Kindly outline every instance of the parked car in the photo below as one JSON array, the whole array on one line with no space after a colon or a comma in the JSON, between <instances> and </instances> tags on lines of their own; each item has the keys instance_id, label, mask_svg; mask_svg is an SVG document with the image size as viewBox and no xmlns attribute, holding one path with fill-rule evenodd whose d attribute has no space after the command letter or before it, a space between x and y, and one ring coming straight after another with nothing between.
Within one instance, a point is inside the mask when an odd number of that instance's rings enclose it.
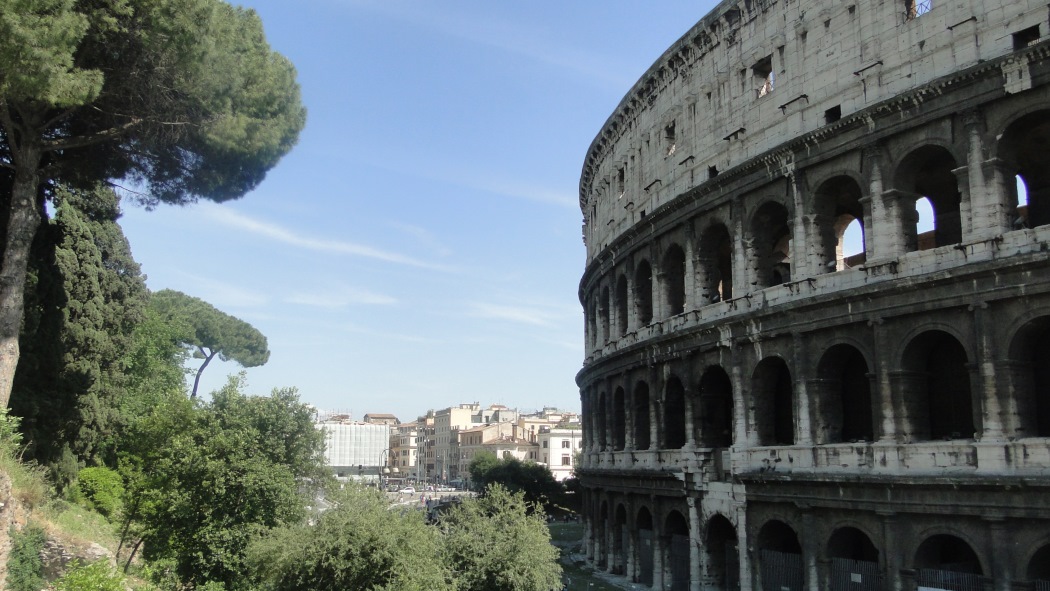
<instances>
[{"instance_id":1,"label":"parked car","mask_svg":"<svg viewBox=\"0 0 1050 591\"><path fill-rule=\"evenodd\" d=\"M400 489L398 492L402 493L413 494L417 491L416 490L415 488L411 486L407 486Z\"/></svg>"}]
</instances>

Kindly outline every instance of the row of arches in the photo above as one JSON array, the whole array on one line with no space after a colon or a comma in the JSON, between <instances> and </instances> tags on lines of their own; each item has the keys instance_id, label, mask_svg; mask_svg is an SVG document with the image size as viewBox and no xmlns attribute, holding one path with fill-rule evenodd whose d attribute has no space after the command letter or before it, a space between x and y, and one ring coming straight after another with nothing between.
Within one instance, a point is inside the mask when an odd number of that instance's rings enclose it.
<instances>
[{"instance_id":1,"label":"row of arches","mask_svg":"<svg viewBox=\"0 0 1050 591\"><path fill-rule=\"evenodd\" d=\"M688 591L691 582L698 575L704 589L733 591L741 588L741 580L750 578L751 588L772 591L800 591L817 588L838 591L879 591L895 587L889 578L911 577L919 588L965 591L983 589L991 574L988 557L982 557L968 537L944 525L918 540L895 541L893 551L904 556L888 556L875 537L858 525L843 525L833 529L823 542L804 544L796 529L786 521L773 518L764 522L750 541L726 516L716 512L701 523L694 536L687 517L679 510L671 510L659 521L644 505L631 514L624 503L617 503L613 509L604 500L589 527L589 543L596 567L646 586L674 591ZM1050 585L1050 542L1027 554L1026 568L1013 575L1040 589ZM741 572L741 549L749 554L747 572ZM695 542L700 551L691 555L689 547Z\"/></svg>"},{"instance_id":2,"label":"row of arches","mask_svg":"<svg viewBox=\"0 0 1050 591\"><path fill-rule=\"evenodd\" d=\"M1050 153L1040 147L1050 141L1050 109L1019 117L994 143L992 159L974 161L972 145L930 143L915 148L889 166L891 174L876 178L883 156L870 156L863 166L868 172L842 171L820 182L810 194L802 171L790 179L785 196L761 198L703 214L686 225L695 229L674 228L626 258L608 277L599 278L584 296L589 346L598 347L658 320L764 288L850 268L873 256L885 259L915 251L956 244L976 236L1050 224L1050 160ZM796 190L804 195L801 202L806 211L798 211L790 194ZM855 234L858 244L847 246L846 235ZM996 219L991 228L981 226L981 219ZM969 173L976 165L986 171L979 176ZM931 219L923 219L919 212L926 211ZM880 229L890 223L892 230Z\"/></svg>"},{"instance_id":3,"label":"row of arches","mask_svg":"<svg viewBox=\"0 0 1050 591\"><path fill-rule=\"evenodd\" d=\"M706 366L695 381L672 369L656 382L646 368L638 379L621 381L611 392L594 388L585 393L588 451L604 451L728 447L733 445L768 446L869 442L892 435L911 442L979 438L984 425L983 382L977 374L977 356L953 334L939 327L916 333L903 347L891 375L890 386L901 393L897 401L881 390L871 359L854 344L842 342L829 346L820 354L814 372L802 379L792 369L792 361L776 354L759 359L738 388L724 366L717 364ZM995 407L1017 408L1012 436L1050 437L1050 314L1022 324L1008 348L1008 357L997 365L1006 374L1000 385L1010 396ZM806 417L796 416L800 409L809 409ZM804 394L807 405L798 400Z\"/></svg>"}]
</instances>

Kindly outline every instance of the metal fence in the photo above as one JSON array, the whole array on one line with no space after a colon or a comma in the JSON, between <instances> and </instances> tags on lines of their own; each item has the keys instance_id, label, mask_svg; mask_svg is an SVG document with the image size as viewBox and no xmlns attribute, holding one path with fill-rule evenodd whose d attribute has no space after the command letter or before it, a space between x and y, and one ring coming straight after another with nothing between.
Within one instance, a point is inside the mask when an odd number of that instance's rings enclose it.
<instances>
[{"instance_id":1,"label":"metal fence","mask_svg":"<svg viewBox=\"0 0 1050 591\"><path fill-rule=\"evenodd\" d=\"M982 591L983 587L981 575L970 573L944 570L926 569L919 569L916 574L916 581L920 589L951 591Z\"/></svg>"},{"instance_id":2,"label":"metal fence","mask_svg":"<svg viewBox=\"0 0 1050 591\"><path fill-rule=\"evenodd\" d=\"M761 552L761 578L763 591L803 591L803 564L801 554L787 553L764 549Z\"/></svg>"},{"instance_id":3,"label":"metal fence","mask_svg":"<svg viewBox=\"0 0 1050 591\"><path fill-rule=\"evenodd\" d=\"M1044 580L1034 580L1033 583L1033 591L1050 591L1050 581Z\"/></svg>"},{"instance_id":4,"label":"metal fence","mask_svg":"<svg viewBox=\"0 0 1050 591\"><path fill-rule=\"evenodd\" d=\"M739 554L736 545L725 545L725 571L724 575L725 579L724 591L739 591L740 587L740 573Z\"/></svg>"},{"instance_id":5,"label":"metal fence","mask_svg":"<svg viewBox=\"0 0 1050 591\"><path fill-rule=\"evenodd\" d=\"M831 558L831 564L830 591L882 591L884 587L884 575L880 571L877 563L843 558Z\"/></svg>"},{"instance_id":6,"label":"metal fence","mask_svg":"<svg viewBox=\"0 0 1050 591\"><path fill-rule=\"evenodd\" d=\"M671 580L670 591L688 591L690 579L690 548L689 537L684 535L671 535L670 558L670 568Z\"/></svg>"}]
</instances>

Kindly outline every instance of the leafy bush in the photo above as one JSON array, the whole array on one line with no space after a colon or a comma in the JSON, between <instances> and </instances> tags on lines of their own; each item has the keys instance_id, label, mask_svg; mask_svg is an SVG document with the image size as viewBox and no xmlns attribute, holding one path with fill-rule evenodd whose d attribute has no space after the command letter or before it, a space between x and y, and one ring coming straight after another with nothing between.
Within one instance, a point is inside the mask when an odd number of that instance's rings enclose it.
<instances>
[{"instance_id":1,"label":"leafy bush","mask_svg":"<svg viewBox=\"0 0 1050 591\"><path fill-rule=\"evenodd\" d=\"M111 519L118 514L122 506L122 501L124 490L122 478L116 471L103 467L91 467L80 470L78 477L77 485L87 504L101 514Z\"/></svg>"},{"instance_id":2,"label":"leafy bush","mask_svg":"<svg viewBox=\"0 0 1050 591\"><path fill-rule=\"evenodd\" d=\"M12 591L38 591L45 586L41 554L46 538L44 530L36 526L28 526L21 531L11 531L12 546L7 565L8 570L5 589Z\"/></svg>"},{"instance_id":3,"label":"leafy bush","mask_svg":"<svg viewBox=\"0 0 1050 591\"><path fill-rule=\"evenodd\" d=\"M53 587L56 591L125 591L125 577L119 573L105 561L100 560L86 565L74 562L71 569L60 578L54 582Z\"/></svg>"}]
</instances>

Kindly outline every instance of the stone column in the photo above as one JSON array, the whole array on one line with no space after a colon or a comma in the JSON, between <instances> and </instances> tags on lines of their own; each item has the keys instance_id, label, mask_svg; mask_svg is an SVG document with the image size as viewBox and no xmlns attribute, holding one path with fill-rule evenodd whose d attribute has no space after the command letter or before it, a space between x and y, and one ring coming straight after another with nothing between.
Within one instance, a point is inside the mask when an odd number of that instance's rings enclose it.
<instances>
[{"instance_id":1,"label":"stone column","mask_svg":"<svg viewBox=\"0 0 1050 591\"><path fill-rule=\"evenodd\" d=\"M664 381L657 366L653 366L650 370L650 377L649 384L650 390L649 394L650 428L650 449L655 450L662 449L665 428L662 422L663 414Z\"/></svg>"},{"instance_id":2,"label":"stone column","mask_svg":"<svg viewBox=\"0 0 1050 591\"><path fill-rule=\"evenodd\" d=\"M701 535L701 527L699 515L699 511L697 506L699 499L695 497L689 496L686 499L688 507L689 517L690 560L689 591L701 591L701 580L702 574L700 549L702 544Z\"/></svg>"},{"instance_id":3,"label":"stone column","mask_svg":"<svg viewBox=\"0 0 1050 591\"><path fill-rule=\"evenodd\" d=\"M1005 519L987 516L983 518L987 523L989 531L986 546L990 551L992 572L986 575L994 580L994 591L1013 591L1012 581L1015 577L1012 567L1016 555L1023 550L1012 535L1012 531Z\"/></svg>"},{"instance_id":4,"label":"stone column","mask_svg":"<svg viewBox=\"0 0 1050 591\"><path fill-rule=\"evenodd\" d=\"M982 442L1003 442L1006 436L1003 427L1003 410L1002 397L998 389L995 362L996 345L994 335L995 314L989 311L987 302L981 302L970 307L974 316L975 338L976 344L978 381L974 393L979 397L981 413L981 428L977 439Z\"/></svg>"},{"instance_id":5,"label":"stone column","mask_svg":"<svg viewBox=\"0 0 1050 591\"><path fill-rule=\"evenodd\" d=\"M887 223L884 234L876 230L876 239L881 239L883 254L879 255L879 261L895 258L903 254L917 249L917 233L916 228L917 214L915 210L915 202L919 196L913 193L891 189L883 192L881 199L887 215Z\"/></svg>"},{"instance_id":6,"label":"stone column","mask_svg":"<svg viewBox=\"0 0 1050 591\"><path fill-rule=\"evenodd\" d=\"M787 177L792 197L792 204L790 215L792 222L792 237L790 249L790 259L791 263L790 280L796 281L804 277L810 277L816 274L813 270L811 262L815 249L811 235L811 220L807 220L804 196L805 186L805 179L803 171L794 171Z\"/></svg>"},{"instance_id":7,"label":"stone column","mask_svg":"<svg viewBox=\"0 0 1050 591\"><path fill-rule=\"evenodd\" d=\"M732 206L732 234L731 238L732 252L733 296L737 297L755 291L755 284L757 280L750 271L750 263L754 257L753 239L745 230L746 226L744 218L746 211L745 205L735 202Z\"/></svg>"},{"instance_id":8,"label":"stone column","mask_svg":"<svg viewBox=\"0 0 1050 591\"><path fill-rule=\"evenodd\" d=\"M685 232L684 247L685 264L684 269L684 311L688 311L698 309L707 303L701 298L701 281L699 276L700 270L696 260L697 254L696 241L691 224Z\"/></svg>"},{"instance_id":9,"label":"stone column","mask_svg":"<svg viewBox=\"0 0 1050 591\"><path fill-rule=\"evenodd\" d=\"M820 591L824 588L818 566L818 559L820 543L818 533L818 528L813 510L805 506L802 510L802 529L800 542L805 573L805 584L809 591Z\"/></svg>"},{"instance_id":10,"label":"stone column","mask_svg":"<svg viewBox=\"0 0 1050 591\"><path fill-rule=\"evenodd\" d=\"M863 244L865 257L865 261L876 260L876 255L873 249L875 226L873 222L873 206L874 200L872 200L870 194L861 197L858 201L862 208Z\"/></svg>"},{"instance_id":11,"label":"stone column","mask_svg":"<svg viewBox=\"0 0 1050 591\"><path fill-rule=\"evenodd\" d=\"M819 405L815 405L807 394L807 382L804 368L809 367L807 345L798 332L792 334L793 349L792 362L793 400L797 412L794 413L795 424L795 445L811 445L813 441L813 435L811 427L815 422L812 414Z\"/></svg>"},{"instance_id":12,"label":"stone column","mask_svg":"<svg viewBox=\"0 0 1050 591\"><path fill-rule=\"evenodd\" d=\"M873 333L874 349L875 355L871 390L873 403L876 407L875 417L879 418L878 431L875 435L878 441L886 443L892 443L896 441L898 434L898 414L896 400L894 393L896 384L891 376L891 366L892 360L885 353L894 350L890 336L881 318L874 318L868 323Z\"/></svg>"},{"instance_id":13,"label":"stone column","mask_svg":"<svg viewBox=\"0 0 1050 591\"><path fill-rule=\"evenodd\" d=\"M1014 224L1018 217L1017 209L1018 205L1018 199L1015 169L1005 160L994 158L980 163L985 183L985 199L987 203L987 233L991 236L1023 227L1032 227L1032 223L1025 223L1026 219ZM1030 217L1032 197L1030 190L1028 197Z\"/></svg>"},{"instance_id":14,"label":"stone column","mask_svg":"<svg viewBox=\"0 0 1050 591\"><path fill-rule=\"evenodd\" d=\"M901 569L903 568L900 543L900 538L897 531L897 517L893 512L877 513L881 517L883 545L882 551L885 581L883 588L889 591L903 591L903 581L901 577Z\"/></svg>"}]
</instances>

